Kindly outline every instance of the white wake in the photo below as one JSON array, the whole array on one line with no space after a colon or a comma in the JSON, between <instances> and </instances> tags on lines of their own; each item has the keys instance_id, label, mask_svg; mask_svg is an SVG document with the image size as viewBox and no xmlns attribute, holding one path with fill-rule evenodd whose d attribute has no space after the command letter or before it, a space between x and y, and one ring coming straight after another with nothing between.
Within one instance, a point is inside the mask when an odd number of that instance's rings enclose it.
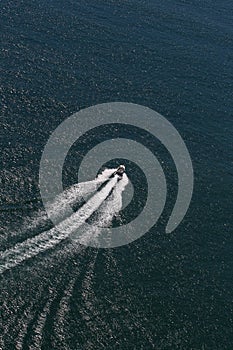
<instances>
[{"instance_id":1,"label":"white wake","mask_svg":"<svg viewBox=\"0 0 233 350\"><path fill-rule=\"evenodd\" d=\"M52 201L49 204L47 209L49 212L49 216L53 217L57 222L61 221L60 222L66 218L67 209L70 209L70 206L81 203L82 199L87 197L94 193L98 188L100 186L117 170L115 169L105 169L102 173L97 176L94 180L75 184L68 189L65 190ZM28 221L28 219L25 223L23 231L28 230L28 229L33 230L47 222L48 218L47 214L41 211L39 211L33 219L33 220Z\"/></svg>"},{"instance_id":2,"label":"white wake","mask_svg":"<svg viewBox=\"0 0 233 350\"><path fill-rule=\"evenodd\" d=\"M123 177L118 183L118 176L116 175L106 183L103 188L95 193L79 210L63 220L53 228L40 234L36 237L30 238L21 243L16 244L13 248L3 252L0 256L0 273L16 266L27 259L31 258L44 251L53 247L57 244L71 235L75 238L75 233L80 227L79 238L78 242L87 245L90 240L93 240L98 247L98 236L104 226L108 226L111 222L112 218L119 212L122 206L122 193L129 180L125 173ZM51 208L58 217L63 215L67 205L76 203L84 196L93 193L99 186L105 182L116 169L107 169L93 181L81 183L73 186L55 199L54 204ZM97 216L93 224L87 229L82 230L82 226L86 221L95 211Z\"/></svg>"},{"instance_id":3,"label":"white wake","mask_svg":"<svg viewBox=\"0 0 233 350\"><path fill-rule=\"evenodd\" d=\"M96 214L97 216L94 222L89 229L82 233L81 237L78 238L79 243L86 245L90 244L90 241L94 246L98 247L98 237L102 231L102 228L108 227L111 223L113 218L118 214L122 207L122 193L128 183L128 179L126 175L124 175L122 180L117 183L113 190L111 195L105 200L99 208ZM71 238L75 239L75 233Z\"/></svg>"}]
</instances>

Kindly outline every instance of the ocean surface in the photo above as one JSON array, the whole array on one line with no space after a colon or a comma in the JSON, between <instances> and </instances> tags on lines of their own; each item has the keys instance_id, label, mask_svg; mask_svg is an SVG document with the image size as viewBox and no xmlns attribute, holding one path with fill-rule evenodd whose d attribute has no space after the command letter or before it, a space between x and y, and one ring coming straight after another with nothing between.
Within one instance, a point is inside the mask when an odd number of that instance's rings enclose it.
<instances>
[{"instance_id":1,"label":"ocean surface","mask_svg":"<svg viewBox=\"0 0 233 350\"><path fill-rule=\"evenodd\" d=\"M73 113L90 106L106 102L130 102L146 106L160 113L169 120L180 133L190 153L194 170L194 193L188 212L176 230L169 234L164 230L175 201L177 192L177 178L175 166L163 146L142 131L113 126L109 129L87 134L70 149L63 170L64 187L68 188L78 182L77 173L83 154L103 140L120 136L135 139L151 148L162 163L168 184L168 195L165 209L157 224L141 238L128 245L112 249L99 249L76 245L68 239L0 274L0 350L54 349L75 350L121 349L126 350L229 350L233 348L233 230L232 194L233 190L233 122L232 118L233 78L233 8L231 0L168 0L164 1L152 0L79 0L1 0L1 10L0 143L0 250L5 252L16 244L52 228L52 222L37 219L44 211L38 184L40 159L48 138L58 125ZM122 220L128 221L138 214L145 203L146 180L141 169L128 162L128 175L136 189L132 203L122 212Z\"/></svg>"}]
</instances>

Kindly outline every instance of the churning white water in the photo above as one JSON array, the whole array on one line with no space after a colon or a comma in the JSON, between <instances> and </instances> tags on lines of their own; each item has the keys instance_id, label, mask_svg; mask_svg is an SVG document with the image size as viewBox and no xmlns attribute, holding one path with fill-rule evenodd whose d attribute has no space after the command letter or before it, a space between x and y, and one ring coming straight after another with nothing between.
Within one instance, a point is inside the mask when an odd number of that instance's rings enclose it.
<instances>
[{"instance_id":1,"label":"churning white water","mask_svg":"<svg viewBox=\"0 0 233 350\"><path fill-rule=\"evenodd\" d=\"M70 189L65 191L54 200L50 205L50 209L54 215L58 218L60 222L55 227L36 236L28 239L3 252L0 256L0 273L1 273L42 252L53 247L63 240L71 236L75 240L77 230L79 229L78 242L87 246L90 241L95 242L98 247L98 237L103 227L109 226L113 218L122 208L122 194L129 180L125 173L122 180L118 181L119 177L116 175L109 180L109 176L113 174L116 169L106 169L103 173L98 176L95 180L74 185ZM81 208L70 216L66 218L63 217L66 209L68 205L79 203L83 197L93 194ZM86 221L95 212L95 221L90 225L84 225ZM99 191L96 190L102 185Z\"/></svg>"}]
</instances>

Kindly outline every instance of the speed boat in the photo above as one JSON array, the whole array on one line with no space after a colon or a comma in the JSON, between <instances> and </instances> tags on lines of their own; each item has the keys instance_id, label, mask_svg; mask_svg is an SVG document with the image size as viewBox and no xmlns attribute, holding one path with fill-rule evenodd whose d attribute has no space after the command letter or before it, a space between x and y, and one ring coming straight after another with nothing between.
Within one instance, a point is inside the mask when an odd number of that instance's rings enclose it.
<instances>
[{"instance_id":1,"label":"speed boat","mask_svg":"<svg viewBox=\"0 0 233 350\"><path fill-rule=\"evenodd\" d=\"M121 179L122 178L125 171L125 166L124 165L120 165L115 172L114 175L118 175Z\"/></svg>"},{"instance_id":2,"label":"speed boat","mask_svg":"<svg viewBox=\"0 0 233 350\"><path fill-rule=\"evenodd\" d=\"M120 165L107 179L106 177L106 180L102 183L101 184L97 189L97 191L100 191L106 184L109 180L115 178L113 177L117 176L117 182L121 180L122 179L125 172L125 167L124 165ZM110 195L112 193L113 189L113 187L111 191L109 194Z\"/></svg>"}]
</instances>

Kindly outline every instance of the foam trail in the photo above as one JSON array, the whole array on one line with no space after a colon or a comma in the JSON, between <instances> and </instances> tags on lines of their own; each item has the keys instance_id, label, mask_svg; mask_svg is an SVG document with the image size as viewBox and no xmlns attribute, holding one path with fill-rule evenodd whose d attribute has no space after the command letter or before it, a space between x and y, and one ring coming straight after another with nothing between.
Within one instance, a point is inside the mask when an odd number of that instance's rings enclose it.
<instances>
[{"instance_id":1,"label":"foam trail","mask_svg":"<svg viewBox=\"0 0 233 350\"><path fill-rule=\"evenodd\" d=\"M101 186L117 169L106 169L100 174L99 174L97 178L91 181L84 182L75 184L70 188L66 190L56 197L54 201L50 203L48 210L50 215L54 218L60 221L66 218L66 212L67 208L70 208L70 205L80 203L83 198L84 197L89 195L96 191L100 185Z\"/></svg>"},{"instance_id":2,"label":"foam trail","mask_svg":"<svg viewBox=\"0 0 233 350\"><path fill-rule=\"evenodd\" d=\"M82 244L87 245L91 241L98 247L98 237L101 232L103 227L106 227L110 225L114 216L118 214L122 207L122 193L128 183L128 177L124 173L122 180L118 182L114 188L112 193L107 200L102 203L97 212L97 218L94 223L90 227L90 229L85 232L78 238L78 242ZM75 235L72 235L72 238L75 239Z\"/></svg>"},{"instance_id":3,"label":"foam trail","mask_svg":"<svg viewBox=\"0 0 233 350\"><path fill-rule=\"evenodd\" d=\"M106 199L113 188L116 184L119 177L115 176L98 192L92 197L75 213L52 229L44 232L38 236L26 240L26 241L17 244L12 248L2 253L0 256L1 261L0 266L0 273L4 273L3 272L36 255L41 252L53 247L61 241L68 237L71 233L78 229L100 206L105 199Z\"/></svg>"},{"instance_id":4,"label":"foam trail","mask_svg":"<svg viewBox=\"0 0 233 350\"><path fill-rule=\"evenodd\" d=\"M116 169L105 169L102 173L98 175L96 179L93 180L75 184L68 189L67 189L59 195L52 201L50 203L48 208L50 215L54 218L59 222L60 222L66 218L66 211L71 205L80 203L83 198L90 195L97 190L99 186L100 186L113 174ZM48 216L44 211L40 210L30 223L27 219L24 226L23 231L31 230L35 229L42 224L45 224L48 220Z\"/></svg>"}]
</instances>

